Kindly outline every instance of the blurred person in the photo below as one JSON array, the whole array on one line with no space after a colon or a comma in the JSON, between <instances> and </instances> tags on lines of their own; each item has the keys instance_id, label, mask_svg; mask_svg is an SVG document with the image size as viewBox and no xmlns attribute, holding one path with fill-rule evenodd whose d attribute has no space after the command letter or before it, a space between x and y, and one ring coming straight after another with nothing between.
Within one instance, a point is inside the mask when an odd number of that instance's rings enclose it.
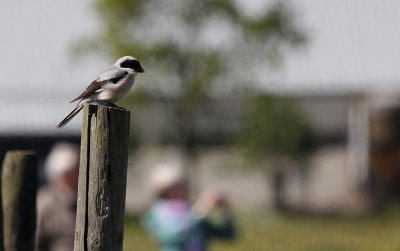
<instances>
[{"instance_id":1,"label":"blurred person","mask_svg":"<svg viewBox=\"0 0 400 251\"><path fill-rule=\"evenodd\" d=\"M79 147L75 145L67 143L58 143L52 149L45 162L45 172L49 180L49 184L39 190L37 201L37 214L36 251L73 251L76 212L76 208L79 168Z\"/></svg>"},{"instance_id":2,"label":"blurred person","mask_svg":"<svg viewBox=\"0 0 400 251\"><path fill-rule=\"evenodd\" d=\"M147 229L160 245L162 251L203 251L207 250L207 243L213 238L230 239L234 239L235 233L232 218L227 200L218 192L209 190L202 193L192 207L187 200L187 192L186 179L183 170L175 166L164 165L154 169L150 181L155 197L150 209L145 216L143 223ZM218 224L211 221L209 216L212 211L216 211L222 216L221 220Z\"/></svg>"}]
</instances>

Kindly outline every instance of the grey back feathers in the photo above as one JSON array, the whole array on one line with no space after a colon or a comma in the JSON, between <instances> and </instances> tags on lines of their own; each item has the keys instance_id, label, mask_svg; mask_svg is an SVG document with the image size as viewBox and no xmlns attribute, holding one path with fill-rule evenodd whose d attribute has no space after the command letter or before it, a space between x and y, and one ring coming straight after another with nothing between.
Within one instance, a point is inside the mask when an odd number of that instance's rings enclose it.
<instances>
[{"instance_id":1,"label":"grey back feathers","mask_svg":"<svg viewBox=\"0 0 400 251\"><path fill-rule=\"evenodd\" d=\"M115 79L121 79L121 76L123 76L127 74L128 73L127 70L122 69L114 65L110 66L101 72L98 76L96 80L97 82L108 81ZM113 82L115 83L114 80Z\"/></svg>"}]
</instances>

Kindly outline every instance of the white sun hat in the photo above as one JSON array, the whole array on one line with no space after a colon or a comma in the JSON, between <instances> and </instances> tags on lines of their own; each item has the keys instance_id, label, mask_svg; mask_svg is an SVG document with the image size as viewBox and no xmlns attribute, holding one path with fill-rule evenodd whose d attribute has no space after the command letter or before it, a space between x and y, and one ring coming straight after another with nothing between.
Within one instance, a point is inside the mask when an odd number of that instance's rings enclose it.
<instances>
[{"instance_id":1,"label":"white sun hat","mask_svg":"<svg viewBox=\"0 0 400 251\"><path fill-rule=\"evenodd\" d=\"M177 162L164 162L154 167L150 174L149 186L152 191L153 195L158 195L166 189L174 185L185 181L185 173L181 164Z\"/></svg>"},{"instance_id":2,"label":"white sun hat","mask_svg":"<svg viewBox=\"0 0 400 251\"><path fill-rule=\"evenodd\" d=\"M45 162L45 172L50 181L57 179L59 177L65 173L79 166L79 158L80 150L78 146L70 143L61 142L63 143L58 143L54 145L49 154Z\"/></svg>"}]
</instances>

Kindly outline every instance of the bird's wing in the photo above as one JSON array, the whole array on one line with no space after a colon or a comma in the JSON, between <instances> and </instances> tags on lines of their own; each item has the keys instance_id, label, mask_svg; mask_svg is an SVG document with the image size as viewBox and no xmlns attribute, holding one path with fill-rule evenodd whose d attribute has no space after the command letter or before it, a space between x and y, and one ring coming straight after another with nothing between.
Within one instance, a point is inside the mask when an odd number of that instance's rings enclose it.
<instances>
[{"instance_id":1,"label":"bird's wing","mask_svg":"<svg viewBox=\"0 0 400 251\"><path fill-rule=\"evenodd\" d=\"M71 103L77 100L81 99L86 98L102 90L102 86L108 81L101 82L93 81L85 90L83 93L71 101L70 101Z\"/></svg>"},{"instance_id":2,"label":"bird's wing","mask_svg":"<svg viewBox=\"0 0 400 251\"><path fill-rule=\"evenodd\" d=\"M102 88L105 84L110 83L114 84L116 83L127 75L128 73L127 71L114 66L111 66L99 74L98 78L89 85L82 94L77 97L73 100L70 102L73 102L80 99L86 98L102 90Z\"/></svg>"}]
</instances>

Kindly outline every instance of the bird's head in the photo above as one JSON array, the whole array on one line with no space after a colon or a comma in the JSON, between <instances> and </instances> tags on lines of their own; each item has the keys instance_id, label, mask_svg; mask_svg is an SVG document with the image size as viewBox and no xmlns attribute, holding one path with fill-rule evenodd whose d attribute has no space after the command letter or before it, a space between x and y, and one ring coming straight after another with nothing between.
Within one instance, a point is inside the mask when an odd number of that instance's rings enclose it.
<instances>
[{"instance_id":1,"label":"bird's head","mask_svg":"<svg viewBox=\"0 0 400 251\"><path fill-rule=\"evenodd\" d=\"M135 57L129 56L124 56L116 61L115 66L129 70L133 70L134 73L143 73L145 72L140 63Z\"/></svg>"}]
</instances>

